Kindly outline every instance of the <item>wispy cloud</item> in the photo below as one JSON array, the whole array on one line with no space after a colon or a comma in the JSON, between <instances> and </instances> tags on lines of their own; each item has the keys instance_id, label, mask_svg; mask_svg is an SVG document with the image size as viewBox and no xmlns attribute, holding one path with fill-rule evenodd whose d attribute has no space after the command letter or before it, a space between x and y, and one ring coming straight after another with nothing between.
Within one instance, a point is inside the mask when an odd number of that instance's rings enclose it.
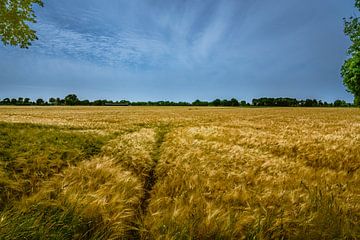
<instances>
[{"instance_id":1,"label":"wispy cloud","mask_svg":"<svg viewBox=\"0 0 360 240\"><path fill-rule=\"evenodd\" d=\"M220 46L225 47L226 33L230 24L233 6L229 4L224 4L220 1L209 9L209 5L199 2L195 4L187 2L182 5L182 12L173 7L169 12L163 12L155 17L156 8L148 9L149 13L144 12L142 16L145 19L153 19L152 23L148 23L144 20L139 26L124 26L120 28L108 28L108 32L104 31L97 32L95 25L93 31L85 31L87 24L101 19L99 11L94 9L85 9L77 16L72 16L73 26L68 23L55 22L48 18L43 19L36 27L38 31L40 39L34 46L33 50L47 55L66 56L116 67L133 68L152 68L178 66L191 68L199 64L205 64L215 52L214 50ZM78 29L75 20L81 22L85 27ZM67 14L61 18L66 19ZM207 15L201 17L202 13Z\"/></svg>"},{"instance_id":2,"label":"wispy cloud","mask_svg":"<svg viewBox=\"0 0 360 240\"><path fill-rule=\"evenodd\" d=\"M164 42L151 36L139 35L132 32L125 32L111 36L99 35L95 33L82 33L69 29L59 27L53 24L39 24L38 29L40 40L34 45L33 50L44 54L58 56L66 56L78 59L94 62L111 66L138 66L143 65L154 66L163 60L163 58L169 54L169 48Z\"/></svg>"}]
</instances>

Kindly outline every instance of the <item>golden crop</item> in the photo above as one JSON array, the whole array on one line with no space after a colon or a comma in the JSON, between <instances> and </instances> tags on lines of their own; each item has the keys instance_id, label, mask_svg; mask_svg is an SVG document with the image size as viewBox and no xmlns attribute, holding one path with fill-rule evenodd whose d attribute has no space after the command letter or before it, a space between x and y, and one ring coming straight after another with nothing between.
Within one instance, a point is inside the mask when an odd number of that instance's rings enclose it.
<instances>
[{"instance_id":1,"label":"golden crop","mask_svg":"<svg viewBox=\"0 0 360 240\"><path fill-rule=\"evenodd\" d=\"M292 108L213 108L171 107L0 107L0 122L19 130L19 134L34 134L34 127L25 128L21 123L49 126L38 133L40 145L42 136L50 142L59 135L70 138L78 147L69 154L68 145L57 140L29 156L14 153L23 149L29 151L33 148L11 148L14 154L7 158L1 157L9 147L0 147L0 196L0 233L0 239L14 239L19 238L42 239L56 238L61 239L360 239L360 109ZM103 142L100 152L83 147L90 136ZM5 131L0 144L7 144L10 139ZM20 138L16 138L11 144L25 145ZM54 163L48 159L54 152L58 154ZM26 183L30 180L35 183L30 190ZM27 169L37 169L37 175Z\"/></svg>"}]
</instances>

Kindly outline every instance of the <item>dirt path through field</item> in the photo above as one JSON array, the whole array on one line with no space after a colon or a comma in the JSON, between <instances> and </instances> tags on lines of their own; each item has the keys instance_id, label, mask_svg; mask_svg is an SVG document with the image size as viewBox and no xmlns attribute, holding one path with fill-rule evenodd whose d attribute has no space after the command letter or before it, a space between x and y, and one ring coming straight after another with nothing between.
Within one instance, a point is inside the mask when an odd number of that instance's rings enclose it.
<instances>
[{"instance_id":1,"label":"dirt path through field","mask_svg":"<svg viewBox=\"0 0 360 240\"><path fill-rule=\"evenodd\" d=\"M161 147L165 140L165 136L169 131L169 126L165 125L161 125L157 130L156 137L156 141L154 147L154 149L151 155L153 162L153 164L149 173L147 177L146 178L144 186L144 196L141 202L141 206L142 214L146 215L147 210L151 196L151 192L157 180L156 172L156 168L158 164L161 153Z\"/></svg>"},{"instance_id":2,"label":"dirt path through field","mask_svg":"<svg viewBox=\"0 0 360 240\"><path fill-rule=\"evenodd\" d=\"M159 161L161 154L161 150L162 146L165 141L165 137L171 128L168 124L161 124L150 128L156 133L155 138L155 142L154 142L152 150L150 154L151 158L151 163L150 169L146 170L146 176L143 183L143 195L141 199L140 198L139 208L137 216L134 220L133 225L126 235L131 239L143 239L144 235L148 236L148 229L146 229L144 222L145 219L149 214L148 210L149 204L151 200L153 189L158 180L158 176L156 174Z\"/></svg>"}]
</instances>

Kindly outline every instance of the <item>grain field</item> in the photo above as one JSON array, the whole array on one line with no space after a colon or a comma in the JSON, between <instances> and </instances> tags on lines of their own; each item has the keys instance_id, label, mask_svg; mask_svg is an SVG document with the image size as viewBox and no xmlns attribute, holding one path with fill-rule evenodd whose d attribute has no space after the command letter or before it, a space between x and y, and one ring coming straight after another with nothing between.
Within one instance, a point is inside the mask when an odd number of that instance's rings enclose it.
<instances>
[{"instance_id":1,"label":"grain field","mask_svg":"<svg viewBox=\"0 0 360 240\"><path fill-rule=\"evenodd\" d=\"M360 109L352 108L245 108L147 107L0 107L0 239L360 239Z\"/></svg>"}]
</instances>

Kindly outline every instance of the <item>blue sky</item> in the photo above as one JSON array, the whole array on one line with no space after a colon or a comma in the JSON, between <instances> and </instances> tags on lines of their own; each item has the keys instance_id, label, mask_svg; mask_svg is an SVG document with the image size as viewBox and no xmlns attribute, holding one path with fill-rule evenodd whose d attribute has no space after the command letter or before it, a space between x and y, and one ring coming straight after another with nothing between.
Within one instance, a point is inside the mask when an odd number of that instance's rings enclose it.
<instances>
[{"instance_id":1,"label":"blue sky","mask_svg":"<svg viewBox=\"0 0 360 240\"><path fill-rule=\"evenodd\" d=\"M28 50L7 46L0 46L0 98L20 96L34 98L63 97L69 93L76 93L81 99L110 99L115 100L126 99L134 101L155 100L192 101L196 99L209 100L217 98L235 98L249 100L262 96L275 97L315 98L330 101L341 98L351 102L353 97L344 90L340 74L341 65L346 58L346 50L350 44L343 32L343 17L355 15L353 0L278 0L274 1L244 0L75 0L45 1L45 8L37 9L38 23L33 26L37 31L39 38Z\"/></svg>"}]
</instances>

